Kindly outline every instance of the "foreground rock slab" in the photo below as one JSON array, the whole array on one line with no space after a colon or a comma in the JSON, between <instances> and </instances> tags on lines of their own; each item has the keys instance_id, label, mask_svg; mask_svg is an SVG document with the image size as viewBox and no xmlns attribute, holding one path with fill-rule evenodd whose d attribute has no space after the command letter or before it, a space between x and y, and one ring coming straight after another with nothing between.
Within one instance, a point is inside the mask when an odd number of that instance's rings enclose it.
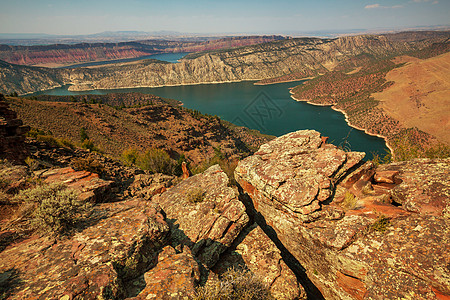
<instances>
[{"instance_id":1,"label":"foreground rock slab","mask_svg":"<svg viewBox=\"0 0 450 300\"><path fill-rule=\"evenodd\" d=\"M6 298L11 299L121 299L125 298L124 282L141 274L150 268L156 266L158 254L166 242L169 235L169 228L163 217L161 210L156 206L138 201L125 201L127 202L101 204L96 207L85 229L77 233L73 237L57 240L47 237L41 237L35 236L10 245L0 253L0 274L9 274L7 284L10 288L7 292Z\"/></svg>"},{"instance_id":2,"label":"foreground rock slab","mask_svg":"<svg viewBox=\"0 0 450 300\"><path fill-rule=\"evenodd\" d=\"M47 170L39 172L39 178L40 178L49 183L54 182L58 182L63 183L70 188L79 192L79 198L81 201L102 202L108 197L107 193L112 185L113 181L109 181L100 179L98 174L93 173L86 171L76 171L70 167L60 168Z\"/></svg>"},{"instance_id":3,"label":"foreground rock slab","mask_svg":"<svg viewBox=\"0 0 450 300\"><path fill-rule=\"evenodd\" d=\"M144 275L146 286L138 296L132 299L140 300L141 299L186 299L195 295L195 288L200 278L200 270L198 264L193 257L188 247L184 247L183 252L179 253L171 246L166 246L158 257L158 264Z\"/></svg>"},{"instance_id":4,"label":"foreground rock slab","mask_svg":"<svg viewBox=\"0 0 450 300\"><path fill-rule=\"evenodd\" d=\"M263 216L268 225L272 227L283 244L305 268L309 278L327 299L445 299L450 296L450 277L448 269L450 261L450 230L448 214L450 160L420 160L377 167L370 163L361 163L361 153L345 152L332 145L324 144L318 132L306 130L288 134L263 145L258 152L240 162L235 172L236 180L251 198L255 209Z\"/></svg>"},{"instance_id":5,"label":"foreground rock slab","mask_svg":"<svg viewBox=\"0 0 450 300\"><path fill-rule=\"evenodd\" d=\"M303 287L299 284L295 275L283 260L280 251L258 225L254 224L245 230L246 234L243 240L236 246L235 250L223 256L214 268L215 273L222 274L232 267L237 268L247 268L256 275L262 278L265 283L270 287L270 292L273 297L280 300L306 299L306 293Z\"/></svg>"},{"instance_id":6,"label":"foreground rock slab","mask_svg":"<svg viewBox=\"0 0 450 300\"><path fill-rule=\"evenodd\" d=\"M188 246L199 260L208 267L212 267L219 260L219 256L229 247L241 231L247 224L249 219L245 211L245 206L239 201L237 191L228 186L228 177L216 164L200 174L188 178L158 196L153 197L152 201L158 203L166 214L168 223L171 227L174 246L180 244Z\"/></svg>"}]
</instances>

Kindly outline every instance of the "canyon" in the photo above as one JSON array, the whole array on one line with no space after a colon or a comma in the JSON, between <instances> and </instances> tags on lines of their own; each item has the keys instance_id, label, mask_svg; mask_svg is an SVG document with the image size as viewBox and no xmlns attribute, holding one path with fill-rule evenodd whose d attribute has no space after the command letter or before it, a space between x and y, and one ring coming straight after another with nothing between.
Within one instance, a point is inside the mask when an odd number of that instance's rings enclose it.
<instances>
[{"instance_id":1,"label":"canyon","mask_svg":"<svg viewBox=\"0 0 450 300\"><path fill-rule=\"evenodd\" d=\"M291 74L300 74L305 77L313 77L331 70L340 63L360 54L369 54L379 59L407 53L422 49L437 43L444 43L448 38L448 32L423 32L418 38L416 33L403 35L381 35L351 36L334 39L302 38L277 41L232 49L193 54L177 64L172 64L149 60L88 69L84 68L65 70L59 70L15 65L5 62L1 63L0 74L2 79L0 83L0 92L8 94L14 92L21 94L31 93L35 91L49 89L53 87L70 84L70 89L75 91L138 87L148 87L205 83L214 83L249 80L254 81L274 78Z\"/></svg>"},{"instance_id":2,"label":"canyon","mask_svg":"<svg viewBox=\"0 0 450 300\"><path fill-rule=\"evenodd\" d=\"M196 52L244 46L284 39L282 36L245 36L241 37L217 38L206 38L202 40L182 41L152 40L146 40L129 42L113 43L83 43L70 45L64 44L60 44L36 46L22 46L0 45L0 59L13 64L45 66L54 67L87 62L134 58L161 53L188 52Z\"/></svg>"},{"instance_id":3,"label":"canyon","mask_svg":"<svg viewBox=\"0 0 450 300\"><path fill-rule=\"evenodd\" d=\"M363 162L364 153L345 151L329 143L315 130L300 130L264 143L254 152L239 162L234 172L237 185L230 185L229 177L217 164L194 176L185 171L182 177L147 172L98 153L83 149L63 147L28 138L22 145L29 151L28 164L19 164L23 157L17 157L17 164L0 161L0 227L0 285L2 296L7 299L42 298L75 299L146 299L150 297L162 299L197 299L203 289L227 286L226 277L230 268L251 273L263 288L265 299L381 299L391 298L444 299L450 295L450 279L447 272L450 254L447 246L450 235L448 228L449 209L448 184L449 159L420 159L376 166L373 162ZM65 235L53 235L29 229L31 215L26 215L26 202L12 200L35 187L65 183L85 203L90 203L87 213ZM2 103L1 118L12 120L16 118L8 107L9 103L22 100L10 98ZM76 161L97 162L97 170L87 171ZM15 135L22 138L26 131L16 126ZM201 198L193 198L194 191L201 191ZM157 105L158 99L143 99L156 101L147 108ZM220 296L227 291L218 289ZM94 109L97 104L86 104Z\"/></svg>"}]
</instances>

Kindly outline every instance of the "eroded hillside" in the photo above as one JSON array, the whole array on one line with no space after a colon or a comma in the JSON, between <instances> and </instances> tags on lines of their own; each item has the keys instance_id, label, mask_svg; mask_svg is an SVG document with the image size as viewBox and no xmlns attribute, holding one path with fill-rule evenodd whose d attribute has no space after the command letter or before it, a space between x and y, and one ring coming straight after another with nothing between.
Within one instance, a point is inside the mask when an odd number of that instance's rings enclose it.
<instances>
[{"instance_id":1,"label":"eroded hillside","mask_svg":"<svg viewBox=\"0 0 450 300\"><path fill-rule=\"evenodd\" d=\"M147 87L204 83L213 83L248 80L260 80L288 76L289 80L313 76L333 70L338 64L351 58L363 54L369 54L378 59L389 57L419 50L438 42L445 42L448 38L448 33L435 34L430 32L425 39L421 34L420 39L405 39L395 38L391 35L372 35L343 37L335 39L326 39L308 38L292 39L232 49L215 51L198 54L177 64L163 63L150 60L88 69L82 68L68 70L50 71L58 74L50 84L44 81L40 70L14 66L4 62L0 71L2 78L0 92L7 93L15 92L22 94L65 84L71 84L70 89L76 91L98 89L108 89L134 87ZM11 80L12 77L24 77L25 73L28 81L36 82L31 86L22 81ZM38 84L41 79L44 83Z\"/></svg>"}]
</instances>

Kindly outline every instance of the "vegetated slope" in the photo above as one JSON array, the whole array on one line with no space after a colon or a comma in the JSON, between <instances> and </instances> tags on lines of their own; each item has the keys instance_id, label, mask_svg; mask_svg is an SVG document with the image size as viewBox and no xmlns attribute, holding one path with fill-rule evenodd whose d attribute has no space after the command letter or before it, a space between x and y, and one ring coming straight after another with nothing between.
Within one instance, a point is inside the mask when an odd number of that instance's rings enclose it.
<instances>
[{"instance_id":1,"label":"vegetated slope","mask_svg":"<svg viewBox=\"0 0 450 300\"><path fill-rule=\"evenodd\" d=\"M111 43L82 43L71 45L59 44L40 46L18 46L0 45L0 59L14 64L27 65L33 65L56 66L84 62L133 58L160 53L185 52L193 52L235 47L249 45L283 39L285 37L277 36L244 36L240 37L217 38L204 41L178 41L156 40L148 40L131 42Z\"/></svg>"},{"instance_id":2,"label":"vegetated slope","mask_svg":"<svg viewBox=\"0 0 450 300\"><path fill-rule=\"evenodd\" d=\"M428 34L429 38L409 41L398 41L387 35L373 35L342 37L335 39L324 39L310 38L292 39L232 49L214 51L196 55L176 64L172 64L149 60L87 69L83 68L64 70L60 72L64 84L71 84L70 90L111 89L133 87L153 87L158 86L226 82L248 80L260 80L273 78L277 81L283 81L287 79L282 76L288 76L290 80L314 76L332 70L342 62L362 54L367 54L379 59L416 51L427 47L437 42L444 43L450 33L446 32L440 35L434 34ZM5 85L0 82L0 92L9 93L13 92L24 93L32 92L43 88L37 84L33 89L23 85L19 82L13 85ZM10 72L2 68L3 77L8 77ZM29 74L36 76L40 74Z\"/></svg>"},{"instance_id":3,"label":"vegetated slope","mask_svg":"<svg viewBox=\"0 0 450 300\"><path fill-rule=\"evenodd\" d=\"M12 109L16 111L25 124L38 129L51 132L55 137L67 139L75 143L80 142L80 129L84 127L89 137L97 147L109 154L118 158L125 149L133 148L144 151L154 147L166 150L173 158L177 158L182 154L195 163L211 158L218 150L227 157L242 157L255 151L267 138L252 131L242 128L229 125L216 117L203 115L198 112L186 109L180 106L171 105L158 96L138 94L133 94L114 94L99 96L54 97L50 100L74 101L78 102L64 102L42 101L20 98L9 98ZM89 102L97 104L82 103Z\"/></svg>"},{"instance_id":4,"label":"vegetated slope","mask_svg":"<svg viewBox=\"0 0 450 300\"><path fill-rule=\"evenodd\" d=\"M302 100L319 105L330 105L346 114L347 120L352 126L362 129L369 133L385 137L389 145L394 151L395 158L401 160L407 159L418 156L448 156L450 148L441 143L448 141L448 133L441 130L440 126L446 127L448 122L449 106L445 97L448 93L448 83L444 82L448 76L447 59L448 53L425 61L409 58L418 61L410 66L403 66L404 60L394 59L379 60L369 55L362 55L343 62L337 66L333 72L329 72L302 85L292 89L293 97L297 100ZM448 45L444 47L440 44L435 44L412 54L418 57L428 57L433 54L438 54L448 52ZM436 93L439 99L432 97L421 100L428 94ZM399 97L393 95L398 91L409 92ZM410 78L417 72L423 72L424 73L414 79ZM405 85L395 84L392 80L396 80ZM424 105L421 101L427 102L428 106ZM391 98L386 100L381 95ZM438 106L431 108L432 103Z\"/></svg>"},{"instance_id":5,"label":"vegetated slope","mask_svg":"<svg viewBox=\"0 0 450 300\"><path fill-rule=\"evenodd\" d=\"M397 120L406 128L416 128L436 137L450 146L450 56L450 52L424 60L416 59L411 60L401 67L389 71L386 75L386 80L394 83L392 85L381 92L373 94L374 99L380 102L380 108L393 118Z\"/></svg>"}]
</instances>

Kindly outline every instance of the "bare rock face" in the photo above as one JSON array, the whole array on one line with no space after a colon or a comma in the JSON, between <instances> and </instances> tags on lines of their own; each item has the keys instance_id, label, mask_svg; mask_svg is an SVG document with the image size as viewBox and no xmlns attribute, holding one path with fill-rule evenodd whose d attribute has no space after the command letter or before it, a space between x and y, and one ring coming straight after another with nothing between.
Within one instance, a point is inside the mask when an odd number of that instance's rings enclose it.
<instances>
[{"instance_id":1,"label":"bare rock face","mask_svg":"<svg viewBox=\"0 0 450 300\"><path fill-rule=\"evenodd\" d=\"M70 167L65 167L67 168L52 169L40 172L39 177L46 182L60 182L66 184L70 188L75 190L80 193L78 197L81 201L102 202L108 197L107 193L111 187L112 181L100 179L98 174L93 173L86 171L76 171Z\"/></svg>"},{"instance_id":2,"label":"bare rock face","mask_svg":"<svg viewBox=\"0 0 450 300\"><path fill-rule=\"evenodd\" d=\"M146 286L139 295L131 299L186 299L195 295L195 288L200 278L200 272L198 264L193 257L188 247L184 247L183 252L179 253L171 246L166 246L159 255L157 266L145 273L144 278L145 278Z\"/></svg>"},{"instance_id":3,"label":"bare rock face","mask_svg":"<svg viewBox=\"0 0 450 300\"><path fill-rule=\"evenodd\" d=\"M133 182L128 189L127 195L136 197L140 197L144 199L151 199L155 195L160 194L167 190L174 182L176 177L158 173L156 174L139 174L135 176Z\"/></svg>"},{"instance_id":4,"label":"bare rock face","mask_svg":"<svg viewBox=\"0 0 450 300\"><path fill-rule=\"evenodd\" d=\"M17 114L8 108L9 106L4 97L3 94L0 94L0 158L7 159L13 162L19 163L23 163L25 159L28 155L28 151L25 145L25 135L29 130L29 126L24 126L21 120L17 118Z\"/></svg>"},{"instance_id":5,"label":"bare rock face","mask_svg":"<svg viewBox=\"0 0 450 300\"><path fill-rule=\"evenodd\" d=\"M273 297L280 300L299 299L306 299L306 293L303 287L299 284L295 275L282 259L280 251L258 225L255 224L245 230L248 232L243 240L237 245L235 250L223 256L214 268L214 273L222 274L231 267L237 268L242 267L247 268L256 275L261 277L266 284L270 287L270 292Z\"/></svg>"},{"instance_id":6,"label":"bare rock face","mask_svg":"<svg viewBox=\"0 0 450 300\"><path fill-rule=\"evenodd\" d=\"M125 295L124 282L141 274L150 268L156 266L158 253L167 241L169 234L169 228L160 210L157 206L136 201L100 204L95 210L90 219L91 225L71 238L56 241L47 237L40 237L34 236L9 246L0 253L0 273L13 272L8 279L10 299L123 299Z\"/></svg>"},{"instance_id":7,"label":"bare rock face","mask_svg":"<svg viewBox=\"0 0 450 300\"><path fill-rule=\"evenodd\" d=\"M450 216L450 195L449 172L450 158L442 160L420 159L418 160L394 163L380 166L375 173L375 180L390 183L400 182L391 190L393 200L409 211L417 213L438 216L446 215L448 219ZM379 180L382 178L377 178L377 174L390 174L391 180Z\"/></svg>"},{"instance_id":8,"label":"bare rock face","mask_svg":"<svg viewBox=\"0 0 450 300\"><path fill-rule=\"evenodd\" d=\"M199 260L208 267L212 267L218 261L219 257L230 245L249 221L244 205L238 199L237 191L227 186L229 177L216 165L209 168L205 172L188 178L151 200L159 204L165 212L172 231L172 238L175 244L187 245Z\"/></svg>"},{"instance_id":9,"label":"bare rock face","mask_svg":"<svg viewBox=\"0 0 450 300\"><path fill-rule=\"evenodd\" d=\"M376 168L370 163L361 164L362 154L353 152L345 152L332 145L323 144L318 132L307 130L290 133L261 146L258 152L240 162L235 172L236 180L251 198L255 208L275 231L281 242L306 270L308 277L327 299L441 299L450 295L450 278L448 270L450 260L448 206L450 201L448 196L449 184L447 179L450 167L449 160L418 160L410 162L393 164Z\"/></svg>"}]
</instances>

